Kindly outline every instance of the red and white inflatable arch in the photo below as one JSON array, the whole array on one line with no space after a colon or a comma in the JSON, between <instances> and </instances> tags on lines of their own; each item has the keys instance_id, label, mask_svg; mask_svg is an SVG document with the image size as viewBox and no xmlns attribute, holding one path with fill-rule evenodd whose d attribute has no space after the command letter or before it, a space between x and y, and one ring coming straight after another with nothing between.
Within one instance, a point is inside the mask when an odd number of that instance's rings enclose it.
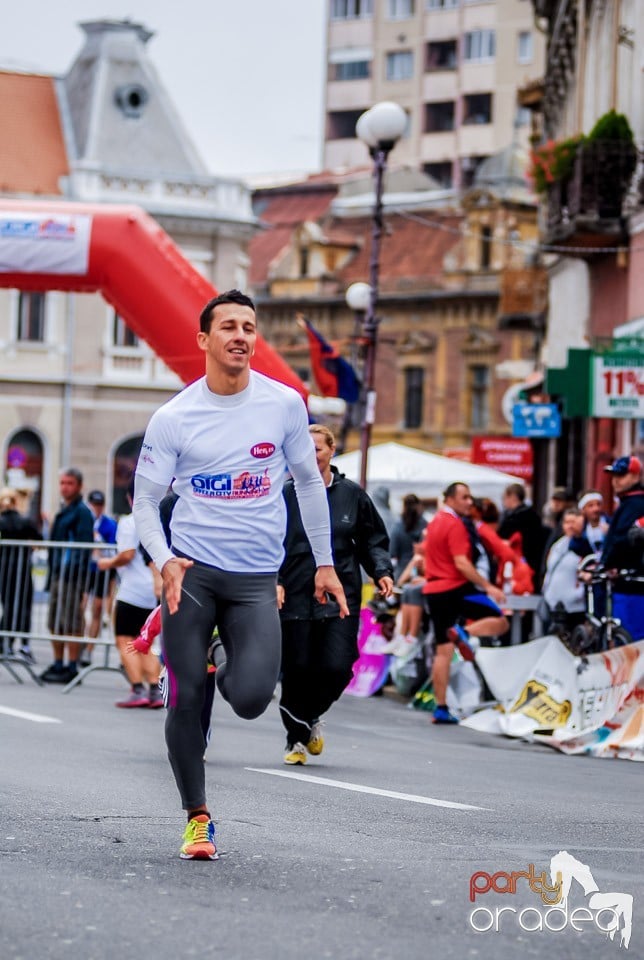
<instances>
[{"instance_id":1,"label":"red and white inflatable arch","mask_svg":"<svg viewBox=\"0 0 644 960\"><path fill-rule=\"evenodd\" d=\"M217 295L217 291L185 258L166 232L143 210L134 206L91 205L56 201L17 201L1 198L0 203L0 286L36 291L100 292L137 336L141 337L186 384L203 375L204 359L196 344L199 314L207 301ZM259 336L252 363L254 369L295 388L306 400L307 390L292 368Z\"/></svg>"}]
</instances>

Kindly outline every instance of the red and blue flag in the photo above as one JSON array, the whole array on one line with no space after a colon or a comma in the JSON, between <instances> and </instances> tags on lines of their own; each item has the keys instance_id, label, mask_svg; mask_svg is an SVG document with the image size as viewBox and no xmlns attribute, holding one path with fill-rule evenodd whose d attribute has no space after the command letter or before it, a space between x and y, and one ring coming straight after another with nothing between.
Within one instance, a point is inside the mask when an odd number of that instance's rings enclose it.
<instances>
[{"instance_id":1,"label":"red and blue flag","mask_svg":"<svg viewBox=\"0 0 644 960\"><path fill-rule=\"evenodd\" d=\"M312 372L317 385L322 396L342 398L348 404L356 403L359 399L361 384L360 380L351 364L341 356L337 348L326 341L322 335L312 326L308 320L303 320L308 339Z\"/></svg>"}]
</instances>

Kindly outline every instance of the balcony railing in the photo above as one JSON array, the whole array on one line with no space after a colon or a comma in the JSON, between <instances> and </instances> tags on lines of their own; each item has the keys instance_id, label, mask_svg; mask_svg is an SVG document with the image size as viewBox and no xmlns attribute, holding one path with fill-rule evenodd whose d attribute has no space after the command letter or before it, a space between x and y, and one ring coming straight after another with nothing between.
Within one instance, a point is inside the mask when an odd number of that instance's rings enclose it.
<instances>
[{"instance_id":1,"label":"balcony railing","mask_svg":"<svg viewBox=\"0 0 644 960\"><path fill-rule=\"evenodd\" d=\"M571 178L553 183L548 189L547 202L546 231L549 239L567 239L582 235L608 235L621 232L623 228L622 219L630 214L641 201L634 186L641 177L638 160L638 151L629 144L599 141L583 145L578 149Z\"/></svg>"}]
</instances>

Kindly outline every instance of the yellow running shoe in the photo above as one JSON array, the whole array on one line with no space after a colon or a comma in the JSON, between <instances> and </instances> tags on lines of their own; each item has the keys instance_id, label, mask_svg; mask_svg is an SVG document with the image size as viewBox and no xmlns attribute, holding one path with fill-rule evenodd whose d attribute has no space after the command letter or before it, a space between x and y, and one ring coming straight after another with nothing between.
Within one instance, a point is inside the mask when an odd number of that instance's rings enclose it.
<instances>
[{"instance_id":1,"label":"yellow running shoe","mask_svg":"<svg viewBox=\"0 0 644 960\"><path fill-rule=\"evenodd\" d=\"M324 746L324 738L322 732L322 721L317 721L312 725L310 738L306 746L307 751L312 755L319 755L323 752Z\"/></svg>"},{"instance_id":2,"label":"yellow running shoe","mask_svg":"<svg viewBox=\"0 0 644 960\"><path fill-rule=\"evenodd\" d=\"M194 816L188 823L183 836L184 842L180 851L180 858L190 860L218 860L218 853L214 842L215 836L215 826L213 822L206 814Z\"/></svg>"},{"instance_id":3,"label":"yellow running shoe","mask_svg":"<svg viewBox=\"0 0 644 960\"><path fill-rule=\"evenodd\" d=\"M304 745L299 742L289 746L288 744L284 758L284 763L290 765L304 765L307 761L306 753Z\"/></svg>"}]
</instances>

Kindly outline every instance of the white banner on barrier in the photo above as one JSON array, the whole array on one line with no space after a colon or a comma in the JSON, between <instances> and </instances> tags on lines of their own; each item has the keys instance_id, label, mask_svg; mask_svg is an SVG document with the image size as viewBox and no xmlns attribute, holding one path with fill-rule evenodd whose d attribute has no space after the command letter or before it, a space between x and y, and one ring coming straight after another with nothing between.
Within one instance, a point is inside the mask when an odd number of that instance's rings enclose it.
<instances>
[{"instance_id":1,"label":"white banner on barrier","mask_svg":"<svg viewBox=\"0 0 644 960\"><path fill-rule=\"evenodd\" d=\"M88 271L90 234L92 218L88 215L69 215L45 213L20 213L8 212L0 208L0 272L86 275Z\"/></svg>"},{"instance_id":2,"label":"white banner on barrier","mask_svg":"<svg viewBox=\"0 0 644 960\"><path fill-rule=\"evenodd\" d=\"M501 708L482 710L461 722L465 725L481 731L538 740L566 752L644 760L644 640L582 659L573 656L557 637L544 637L526 644L509 648L481 648L477 654L477 662Z\"/></svg>"}]
</instances>

